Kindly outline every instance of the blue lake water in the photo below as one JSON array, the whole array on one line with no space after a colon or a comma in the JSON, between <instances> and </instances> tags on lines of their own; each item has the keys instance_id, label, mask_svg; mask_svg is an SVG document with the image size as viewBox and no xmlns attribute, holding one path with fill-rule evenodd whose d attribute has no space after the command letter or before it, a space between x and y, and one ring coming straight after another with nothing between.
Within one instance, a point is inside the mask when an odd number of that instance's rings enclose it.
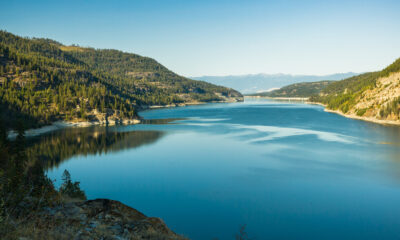
<instances>
[{"instance_id":1,"label":"blue lake water","mask_svg":"<svg viewBox=\"0 0 400 240\"><path fill-rule=\"evenodd\" d=\"M247 100L243 103L214 104L155 110L141 112L141 117L150 120L138 125L65 129L36 138L32 148L49 159L47 175L59 185L63 169L68 169L73 179L79 181L89 198L108 198L120 201L137 209L147 215L162 218L171 229L192 239L234 239L241 225L245 224L248 235L255 239L400 239L400 128L380 125L349 119L330 113L324 112L322 106L262 100Z\"/></svg>"}]
</instances>

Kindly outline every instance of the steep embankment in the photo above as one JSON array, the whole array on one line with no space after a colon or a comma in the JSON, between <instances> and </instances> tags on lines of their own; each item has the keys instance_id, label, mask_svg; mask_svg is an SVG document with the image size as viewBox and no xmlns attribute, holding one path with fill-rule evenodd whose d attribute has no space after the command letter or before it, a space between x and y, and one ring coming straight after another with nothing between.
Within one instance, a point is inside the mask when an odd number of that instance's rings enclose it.
<instances>
[{"instance_id":1,"label":"steep embankment","mask_svg":"<svg viewBox=\"0 0 400 240\"><path fill-rule=\"evenodd\" d=\"M332 111L348 117L360 119L379 123L396 124L400 124L400 111L399 107L400 101L400 58L392 64L381 71L368 73L363 74L330 84L317 95L311 96L310 101L325 104L328 111Z\"/></svg>"},{"instance_id":2,"label":"steep embankment","mask_svg":"<svg viewBox=\"0 0 400 240\"><path fill-rule=\"evenodd\" d=\"M84 48L77 46L65 46L55 41L47 39L23 38L4 31L0 31L0 112L5 125L10 128L15 128L16 121L21 118L26 128L33 128L47 125L60 120L72 122L92 122L103 123L110 122L115 123L131 121L138 118L137 111L152 105L169 106L210 102L241 101L243 96L235 90L200 81L193 80L177 75L163 66L153 59L115 50Z\"/></svg>"}]
</instances>

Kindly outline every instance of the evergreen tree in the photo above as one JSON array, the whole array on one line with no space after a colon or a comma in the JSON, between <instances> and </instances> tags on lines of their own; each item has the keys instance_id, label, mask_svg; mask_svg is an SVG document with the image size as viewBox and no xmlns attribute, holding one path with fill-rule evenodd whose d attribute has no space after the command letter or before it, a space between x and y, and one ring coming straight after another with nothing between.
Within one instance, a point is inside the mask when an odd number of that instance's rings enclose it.
<instances>
[{"instance_id":1,"label":"evergreen tree","mask_svg":"<svg viewBox=\"0 0 400 240\"><path fill-rule=\"evenodd\" d=\"M0 79L7 80L0 82L0 102L1 114L8 119L5 123L8 128L15 128L16 119L23 117L26 127L30 128L44 125L56 120L72 119L76 117L89 117L92 110L96 109L104 113L108 111L118 117L137 117L135 109L143 105L180 103L186 101L217 101L222 99L214 93L220 93L225 96L239 94L233 90L203 82L191 80L180 76L170 71L152 59L115 50L97 50L90 48L85 48L80 51L62 51L66 47L56 42L43 39L31 39L19 37L4 31L0 31L0 56L1 60ZM82 113L74 110L78 104L82 109ZM185 95L185 98L181 98L181 94Z\"/></svg>"}]
</instances>

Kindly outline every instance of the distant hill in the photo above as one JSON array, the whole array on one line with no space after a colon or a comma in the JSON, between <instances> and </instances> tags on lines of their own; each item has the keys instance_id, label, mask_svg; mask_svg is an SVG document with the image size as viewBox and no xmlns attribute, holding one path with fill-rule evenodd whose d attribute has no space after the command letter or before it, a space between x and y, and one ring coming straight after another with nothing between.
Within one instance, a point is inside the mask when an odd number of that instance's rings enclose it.
<instances>
[{"instance_id":1,"label":"distant hill","mask_svg":"<svg viewBox=\"0 0 400 240\"><path fill-rule=\"evenodd\" d=\"M313 95L314 95L318 94L330 84L334 82L335 81L321 81L317 82L309 82L297 83L286 86L279 89L267 92L256 93L254 94L249 94L249 96L254 96L271 97L275 98L279 97L286 98L307 98Z\"/></svg>"},{"instance_id":2,"label":"distant hill","mask_svg":"<svg viewBox=\"0 0 400 240\"><path fill-rule=\"evenodd\" d=\"M236 89L244 94L248 94L260 92L264 92L269 90L283 87L291 84L303 82L313 82L327 80L341 80L358 74L350 72L348 73L342 73L327 75L320 76L312 75L299 75L277 74L259 74L247 75L225 76L211 76L193 77L193 79L205 81L211 83L218 85L221 85Z\"/></svg>"},{"instance_id":3,"label":"distant hill","mask_svg":"<svg viewBox=\"0 0 400 240\"><path fill-rule=\"evenodd\" d=\"M26 128L37 127L59 120L78 121L107 121L111 119L118 120L137 118L137 111L150 105L172 105L196 102L227 101L237 101L242 99L242 94L232 89L190 79L177 75L163 66L153 59L116 50L104 49L83 48L78 46L65 46L58 42L49 39L23 38L4 31L0 31L0 114L6 126L14 127L18 119L22 119Z\"/></svg>"},{"instance_id":4,"label":"distant hill","mask_svg":"<svg viewBox=\"0 0 400 240\"><path fill-rule=\"evenodd\" d=\"M362 117L366 120L385 120L399 123L400 117L400 58L393 63L381 71L366 73L345 79L341 81L334 82L330 84L317 95L312 96L309 100L327 105L327 109L335 110L352 117Z\"/></svg>"}]
</instances>

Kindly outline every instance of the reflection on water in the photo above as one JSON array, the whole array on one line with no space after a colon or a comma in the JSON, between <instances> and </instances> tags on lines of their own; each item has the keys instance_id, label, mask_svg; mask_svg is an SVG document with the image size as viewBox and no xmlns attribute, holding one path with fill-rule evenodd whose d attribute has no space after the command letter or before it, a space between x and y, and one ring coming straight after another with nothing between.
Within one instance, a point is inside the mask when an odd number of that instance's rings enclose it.
<instances>
[{"instance_id":1,"label":"reflection on water","mask_svg":"<svg viewBox=\"0 0 400 240\"><path fill-rule=\"evenodd\" d=\"M142 119L140 124L149 124L154 125L171 124L175 124L174 122L178 121L185 120L185 118L167 118L165 119Z\"/></svg>"},{"instance_id":2,"label":"reflection on water","mask_svg":"<svg viewBox=\"0 0 400 240\"><path fill-rule=\"evenodd\" d=\"M54 167L58 167L60 163L74 156L80 155L97 154L105 154L109 152L117 152L126 149L134 148L153 143L159 139L164 135L164 132L154 130L150 131L130 131L124 132L118 131L114 131L108 127L100 126L94 126L96 127L80 128L69 128L47 134L37 138L29 139L27 153L30 159L41 159L47 169L51 169Z\"/></svg>"},{"instance_id":3,"label":"reflection on water","mask_svg":"<svg viewBox=\"0 0 400 240\"><path fill-rule=\"evenodd\" d=\"M253 101L244 103L203 105L141 112L142 118L149 119L138 125L65 129L30 140L29 153L47 161L48 177L59 180L65 168L81 183L89 198L111 198L137 208L147 215L161 217L172 229L193 239L232 239L240 224L246 224L251 237L260 239L399 239L400 199L400 128L375 124L346 118L335 114L324 112L320 106L269 101Z\"/></svg>"}]
</instances>

